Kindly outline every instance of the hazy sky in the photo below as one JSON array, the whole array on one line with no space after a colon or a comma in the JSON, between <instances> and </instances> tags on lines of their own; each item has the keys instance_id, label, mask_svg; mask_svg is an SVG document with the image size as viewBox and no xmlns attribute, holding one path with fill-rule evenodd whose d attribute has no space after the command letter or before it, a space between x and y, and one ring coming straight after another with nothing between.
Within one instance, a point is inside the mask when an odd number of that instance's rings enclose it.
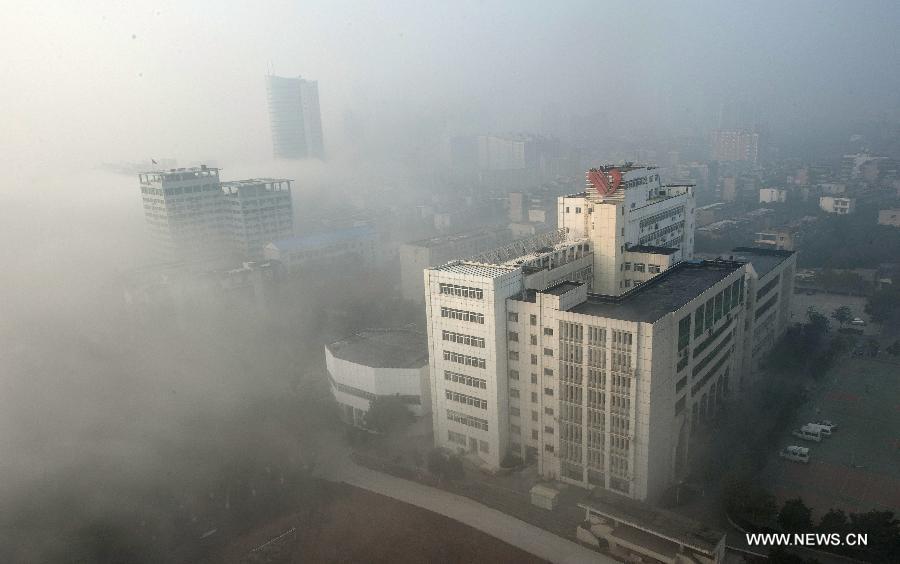
<instances>
[{"instance_id":1,"label":"hazy sky","mask_svg":"<svg viewBox=\"0 0 900 564\"><path fill-rule=\"evenodd\" d=\"M468 129L535 129L543 106L555 102L566 114L599 111L662 127L714 120L721 102L734 98L751 100L773 127L783 120L854 119L900 108L899 3L842 1L704 2L489 2L187 1L4 1L0 23L0 107L0 163L20 165L23 161L144 159L154 155L193 158L265 158L270 152L263 76L271 62L276 73L319 79L327 143L341 143L343 114L350 109L371 130L415 128L420 120L450 132Z\"/></svg>"}]
</instances>

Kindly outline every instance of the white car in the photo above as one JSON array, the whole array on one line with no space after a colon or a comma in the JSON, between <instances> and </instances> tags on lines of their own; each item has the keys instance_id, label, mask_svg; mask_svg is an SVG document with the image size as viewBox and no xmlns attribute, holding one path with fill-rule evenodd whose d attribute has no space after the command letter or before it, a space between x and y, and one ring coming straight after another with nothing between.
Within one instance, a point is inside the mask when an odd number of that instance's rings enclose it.
<instances>
[{"instance_id":1,"label":"white car","mask_svg":"<svg viewBox=\"0 0 900 564\"><path fill-rule=\"evenodd\" d=\"M803 427L813 430L817 430L821 436L826 438L831 436L832 432L832 428L830 426L812 422Z\"/></svg>"},{"instance_id":2,"label":"white car","mask_svg":"<svg viewBox=\"0 0 900 564\"><path fill-rule=\"evenodd\" d=\"M821 442L822 438L822 435L818 427L812 427L809 425L805 425L799 429L796 429L791 432L793 436L806 440L817 442Z\"/></svg>"},{"instance_id":3,"label":"white car","mask_svg":"<svg viewBox=\"0 0 900 564\"><path fill-rule=\"evenodd\" d=\"M826 419L816 420L811 422L811 424L816 425L821 427L825 427L829 429L829 431L835 431L838 429L838 425L830 420Z\"/></svg>"},{"instance_id":4,"label":"white car","mask_svg":"<svg viewBox=\"0 0 900 564\"><path fill-rule=\"evenodd\" d=\"M805 463L809 463L809 448L792 445L786 447L779 452L779 456L791 461Z\"/></svg>"},{"instance_id":5,"label":"white car","mask_svg":"<svg viewBox=\"0 0 900 564\"><path fill-rule=\"evenodd\" d=\"M862 319L858 317L854 318L850 321L851 326L852 325L861 326L865 326L866 322Z\"/></svg>"}]
</instances>

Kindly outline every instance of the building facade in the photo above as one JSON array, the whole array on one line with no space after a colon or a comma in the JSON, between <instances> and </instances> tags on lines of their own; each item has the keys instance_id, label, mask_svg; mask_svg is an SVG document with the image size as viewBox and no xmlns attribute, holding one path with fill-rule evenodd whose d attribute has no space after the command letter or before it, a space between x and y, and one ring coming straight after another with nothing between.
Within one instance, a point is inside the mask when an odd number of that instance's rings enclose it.
<instances>
[{"instance_id":1,"label":"building facade","mask_svg":"<svg viewBox=\"0 0 900 564\"><path fill-rule=\"evenodd\" d=\"M428 357L424 334L405 329L373 329L360 332L342 340L325 345L326 366L332 393L339 407L341 418L347 423L364 428L371 401L379 397L399 397L414 416L422 416L430 411L431 404L429 396L430 388L428 381Z\"/></svg>"},{"instance_id":2,"label":"building facade","mask_svg":"<svg viewBox=\"0 0 900 564\"><path fill-rule=\"evenodd\" d=\"M471 261L455 261L424 271L435 441L438 446L465 452L492 470L509 454L536 461L540 475L589 488L599 487L638 499L656 499L686 472L691 432L743 384L745 343L754 341L753 331L767 332L748 353L763 356L786 324L792 276L785 269L793 254L774 260L767 254L713 261L693 261L693 193L690 186L662 186L653 168L628 166L591 169L586 193L559 198L560 222L567 237L558 243L516 256L489 252ZM758 287L764 291L758 301L747 297ZM748 324L748 315L764 307L759 316ZM750 260L769 261L755 269ZM463 340L446 339L446 335L464 335ZM472 397L475 403L457 401L462 396Z\"/></svg>"},{"instance_id":3,"label":"building facade","mask_svg":"<svg viewBox=\"0 0 900 564\"><path fill-rule=\"evenodd\" d=\"M273 238L281 238L293 232L293 217L289 179L258 179L224 183L220 181L219 169L203 166L139 173L139 180L145 217L160 260L183 260L193 261L233 255L246 259L260 258L265 243Z\"/></svg>"},{"instance_id":4,"label":"building facade","mask_svg":"<svg viewBox=\"0 0 900 564\"><path fill-rule=\"evenodd\" d=\"M756 164L758 160L759 146L759 134L748 130L714 130L711 135L712 153L712 159L718 161L742 161Z\"/></svg>"},{"instance_id":5,"label":"building facade","mask_svg":"<svg viewBox=\"0 0 900 564\"><path fill-rule=\"evenodd\" d=\"M854 198L827 196L821 196L819 199L819 206L824 212L840 215L847 215L854 212L856 202Z\"/></svg>"},{"instance_id":6,"label":"building facade","mask_svg":"<svg viewBox=\"0 0 900 564\"><path fill-rule=\"evenodd\" d=\"M274 156L279 159L324 158L324 144L319 101L318 82L297 77L291 78L268 75L266 79L268 104Z\"/></svg>"}]
</instances>

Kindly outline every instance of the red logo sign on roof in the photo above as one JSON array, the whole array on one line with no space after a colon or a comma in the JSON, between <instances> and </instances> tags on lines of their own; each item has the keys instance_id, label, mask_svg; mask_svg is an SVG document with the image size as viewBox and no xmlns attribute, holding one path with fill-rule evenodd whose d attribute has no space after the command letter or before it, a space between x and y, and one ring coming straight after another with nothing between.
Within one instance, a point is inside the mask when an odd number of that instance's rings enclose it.
<instances>
[{"instance_id":1,"label":"red logo sign on roof","mask_svg":"<svg viewBox=\"0 0 900 564\"><path fill-rule=\"evenodd\" d=\"M620 186L622 179L622 174L620 170L614 168L605 172L598 169L591 169L588 173L588 180L597 191L599 195L604 196L614 193Z\"/></svg>"}]
</instances>

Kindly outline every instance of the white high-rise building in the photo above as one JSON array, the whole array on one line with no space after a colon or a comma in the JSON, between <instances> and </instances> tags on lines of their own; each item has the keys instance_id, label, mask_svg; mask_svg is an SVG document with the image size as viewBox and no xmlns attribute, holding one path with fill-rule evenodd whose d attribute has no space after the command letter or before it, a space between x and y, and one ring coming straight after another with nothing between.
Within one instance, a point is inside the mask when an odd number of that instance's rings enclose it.
<instances>
[{"instance_id":1,"label":"white high-rise building","mask_svg":"<svg viewBox=\"0 0 900 564\"><path fill-rule=\"evenodd\" d=\"M274 153L275 157L281 159L324 158L324 147L317 81L307 80L299 77L291 78L267 75L267 94Z\"/></svg>"},{"instance_id":2,"label":"white high-rise building","mask_svg":"<svg viewBox=\"0 0 900 564\"><path fill-rule=\"evenodd\" d=\"M630 166L591 169L586 193L559 198L560 225L566 238L555 244L497 251L470 261L457 261L425 270L432 406L436 445L464 452L494 470L508 454L536 460L541 476L584 486L606 488L637 499L654 499L685 474L690 432L744 383L743 374L755 364L744 360L745 354L760 358L783 332L789 304L794 256L789 252L766 251L757 270L753 266L757 250L742 248L740 260L692 261L694 196L691 185L662 186L654 168ZM762 306L747 296L763 277ZM744 333L759 329L767 334L756 340Z\"/></svg>"},{"instance_id":3,"label":"white high-rise building","mask_svg":"<svg viewBox=\"0 0 900 564\"><path fill-rule=\"evenodd\" d=\"M264 245L269 241L290 236L293 231L293 218L290 179L256 179L231 182L220 182L219 169L203 166L192 168L182 168L139 173L144 211L160 259L169 261L223 258L231 254L241 259L253 259L262 257Z\"/></svg>"}]
</instances>

